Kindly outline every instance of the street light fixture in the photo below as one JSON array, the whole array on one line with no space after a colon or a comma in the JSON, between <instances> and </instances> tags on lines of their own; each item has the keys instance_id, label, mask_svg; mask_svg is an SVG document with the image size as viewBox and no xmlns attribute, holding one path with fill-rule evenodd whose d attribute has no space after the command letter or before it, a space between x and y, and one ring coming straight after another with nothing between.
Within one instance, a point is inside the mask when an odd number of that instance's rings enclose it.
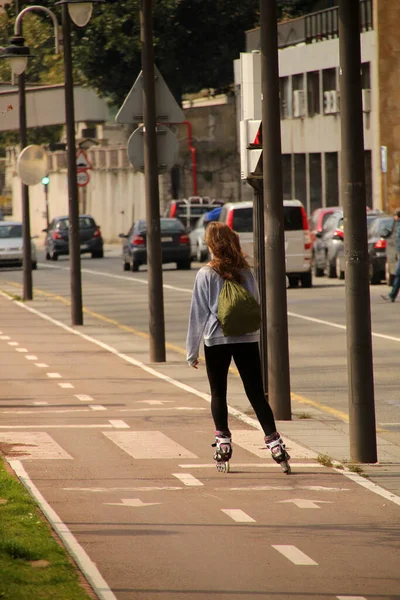
<instances>
[{"instance_id":1,"label":"street light fixture","mask_svg":"<svg viewBox=\"0 0 400 600\"><path fill-rule=\"evenodd\" d=\"M79 201L77 180L75 122L72 61L71 34L70 19L80 27L86 25L90 19L92 12L92 2L81 2L77 0L61 0L55 4L62 6L62 17L64 52L65 101L66 121L67 147L68 183L69 209L69 244L70 266L71 306L71 319L73 325L83 325L83 317L82 294L79 222ZM97 3L103 2L105 0L92 0Z\"/></svg>"},{"instance_id":2,"label":"street light fixture","mask_svg":"<svg viewBox=\"0 0 400 600\"><path fill-rule=\"evenodd\" d=\"M51 17L54 26L55 46L55 53L59 53L58 20L52 11L45 7L35 5L26 8L17 15L14 27L14 36L11 38L9 46L0 52L0 58L9 59L11 68L14 74L18 75L19 115L20 141L21 151L27 146L27 130L26 107L25 80L24 72L27 66L28 59L31 55L29 49L25 44L22 34L22 20L25 14L32 11L40 11L44 12ZM29 195L29 188L25 183L21 183L22 209L23 235L23 296L24 300L32 300L33 296L32 273L31 244L30 218Z\"/></svg>"}]
</instances>

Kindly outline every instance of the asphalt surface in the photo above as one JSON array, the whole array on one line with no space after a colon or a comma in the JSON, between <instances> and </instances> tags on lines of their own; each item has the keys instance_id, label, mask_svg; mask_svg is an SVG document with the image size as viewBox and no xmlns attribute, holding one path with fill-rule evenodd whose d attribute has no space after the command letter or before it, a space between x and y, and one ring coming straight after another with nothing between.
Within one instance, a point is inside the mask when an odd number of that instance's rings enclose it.
<instances>
[{"instance_id":1,"label":"asphalt surface","mask_svg":"<svg viewBox=\"0 0 400 600\"><path fill-rule=\"evenodd\" d=\"M78 557L80 547L87 553L79 563L101 599L208 599L231 598L380 600L400 598L399 520L400 498L384 491L400 492L399 391L395 383L398 340L393 328L400 306L383 304L378 295L387 289L371 287L374 333L388 337L374 337L376 401L379 431L380 465L362 467L371 479L365 479L349 471L324 467L315 458L322 451L341 461L348 451L345 331L337 326L344 325L344 284L323 280L312 290L288 290L289 310L293 421L278 423L290 451L293 474L286 477L267 455L235 373L230 376L230 405L240 411L229 419L235 443L231 474L218 473L212 460L212 431L204 369L190 370L184 363L184 345L191 287L196 271L164 270L164 287L168 363L150 366L148 354L146 272L124 273L114 250L102 260L82 259L85 314L85 327L70 328L68 260L42 265L34 275L35 300L23 305L0 296L2 320L0 330L0 448L27 485L33 484L56 514L53 520ZM0 273L0 289L18 296L23 273L9 270ZM374 481L383 486L376 491Z\"/></svg>"}]
</instances>

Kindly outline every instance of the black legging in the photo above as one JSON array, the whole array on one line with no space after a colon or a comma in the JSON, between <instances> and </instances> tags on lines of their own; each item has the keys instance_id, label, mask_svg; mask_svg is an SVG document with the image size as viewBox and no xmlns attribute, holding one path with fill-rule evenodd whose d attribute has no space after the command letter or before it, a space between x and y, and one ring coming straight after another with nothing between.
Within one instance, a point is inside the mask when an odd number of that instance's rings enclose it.
<instances>
[{"instance_id":1,"label":"black legging","mask_svg":"<svg viewBox=\"0 0 400 600\"><path fill-rule=\"evenodd\" d=\"M216 430L223 431L229 431L228 424L227 395L227 377L232 357L238 369L247 396L266 435L270 435L276 431L274 416L264 394L259 349L257 341L248 343L223 344L212 346L205 346L205 354L206 366L211 392L211 410Z\"/></svg>"}]
</instances>

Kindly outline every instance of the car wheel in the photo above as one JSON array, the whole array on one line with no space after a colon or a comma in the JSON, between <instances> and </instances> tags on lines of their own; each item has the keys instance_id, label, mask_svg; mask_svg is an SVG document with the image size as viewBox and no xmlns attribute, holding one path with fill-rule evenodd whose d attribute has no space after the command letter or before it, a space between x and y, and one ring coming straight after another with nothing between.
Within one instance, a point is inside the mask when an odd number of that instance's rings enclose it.
<instances>
[{"instance_id":1,"label":"car wheel","mask_svg":"<svg viewBox=\"0 0 400 600\"><path fill-rule=\"evenodd\" d=\"M32 270L37 270L37 261L32 261L31 266Z\"/></svg>"},{"instance_id":2,"label":"car wheel","mask_svg":"<svg viewBox=\"0 0 400 600\"><path fill-rule=\"evenodd\" d=\"M373 263L370 263L369 268L369 278L370 284L375 285L380 284L380 273L375 271Z\"/></svg>"},{"instance_id":3,"label":"car wheel","mask_svg":"<svg viewBox=\"0 0 400 600\"><path fill-rule=\"evenodd\" d=\"M186 260L184 261L178 261L177 264L177 269L180 270L189 270L191 267L191 262L190 260Z\"/></svg>"},{"instance_id":4,"label":"car wheel","mask_svg":"<svg viewBox=\"0 0 400 600\"><path fill-rule=\"evenodd\" d=\"M344 280L345 278L345 272L342 270L341 269L340 261L339 257L337 257L336 262L336 270L337 276L340 280Z\"/></svg>"},{"instance_id":5,"label":"car wheel","mask_svg":"<svg viewBox=\"0 0 400 600\"><path fill-rule=\"evenodd\" d=\"M132 267L131 267L133 272L138 272L139 270L140 263L136 261L133 260L132 263Z\"/></svg>"},{"instance_id":6,"label":"car wheel","mask_svg":"<svg viewBox=\"0 0 400 600\"><path fill-rule=\"evenodd\" d=\"M91 257L94 259L100 259L104 257L104 253L102 248L101 250L94 251L91 253Z\"/></svg>"},{"instance_id":7,"label":"car wheel","mask_svg":"<svg viewBox=\"0 0 400 600\"><path fill-rule=\"evenodd\" d=\"M124 261L123 264L123 270L126 271L130 271L130 266L129 262Z\"/></svg>"},{"instance_id":8,"label":"car wheel","mask_svg":"<svg viewBox=\"0 0 400 600\"><path fill-rule=\"evenodd\" d=\"M312 275L311 271L308 272L301 275L301 284L303 288L311 288L312 286Z\"/></svg>"},{"instance_id":9,"label":"car wheel","mask_svg":"<svg viewBox=\"0 0 400 600\"><path fill-rule=\"evenodd\" d=\"M299 283L299 277L297 276L292 276L288 275L289 283L290 288L297 288Z\"/></svg>"}]
</instances>

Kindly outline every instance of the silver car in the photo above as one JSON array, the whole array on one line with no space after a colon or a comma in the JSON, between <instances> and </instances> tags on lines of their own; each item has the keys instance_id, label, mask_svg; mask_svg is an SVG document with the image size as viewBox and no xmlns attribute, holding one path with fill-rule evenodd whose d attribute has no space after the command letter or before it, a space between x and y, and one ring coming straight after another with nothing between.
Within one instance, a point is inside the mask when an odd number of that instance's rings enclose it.
<instances>
[{"instance_id":1,"label":"silver car","mask_svg":"<svg viewBox=\"0 0 400 600\"><path fill-rule=\"evenodd\" d=\"M205 233L204 219L205 215L202 215L197 221L194 227L189 235L191 248L191 257L198 262L202 262L206 260L208 256L208 249L204 241Z\"/></svg>"},{"instance_id":2,"label":"silver car","mask_svg":"<svg viewBox=\"0 0 400 600\"><path fill-rule=\"evenodd\" d=\"M22 266L23 262L23 241L22 222L0 221L0 266ZM32 241L31 243L31 251L32 269L37 269L36 247Z\"/></svg>"}]
</instances>

